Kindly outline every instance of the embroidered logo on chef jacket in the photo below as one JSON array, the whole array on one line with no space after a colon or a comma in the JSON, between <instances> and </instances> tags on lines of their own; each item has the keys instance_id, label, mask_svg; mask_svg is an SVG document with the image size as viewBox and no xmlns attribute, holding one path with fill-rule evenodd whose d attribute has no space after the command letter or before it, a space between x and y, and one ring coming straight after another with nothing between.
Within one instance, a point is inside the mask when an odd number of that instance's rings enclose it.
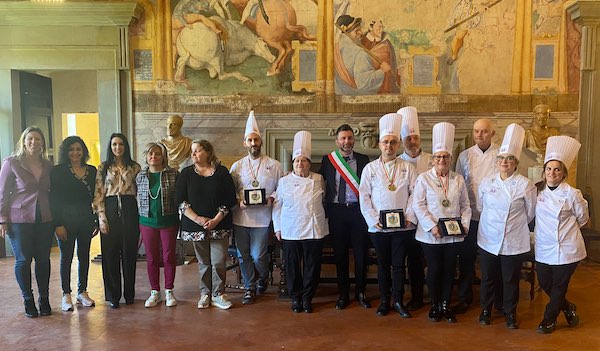
<instances>
[{"instance_id":1,"label":"embroidered logo on chef jacket","mask_svg":"<svg viewBox=\"0 0 600 351\"><path fill-rule=\"evenodd\" d=\"M543 196L539 195L537 201L540 202L545 202L545 196Z\"/></svg>"}]
</instances>

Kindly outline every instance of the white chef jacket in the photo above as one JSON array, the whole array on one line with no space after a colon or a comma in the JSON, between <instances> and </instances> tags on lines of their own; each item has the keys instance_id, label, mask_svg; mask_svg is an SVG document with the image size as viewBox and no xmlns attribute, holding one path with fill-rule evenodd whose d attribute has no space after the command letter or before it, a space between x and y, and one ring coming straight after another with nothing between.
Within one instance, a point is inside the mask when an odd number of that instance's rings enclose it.
<instances>
[{"instance_id":1,"label":"white chef jacket","mask_svg":"<svg viewBox=\"0 0 600 351\"><path fill-rule=\"evenodd\" d=\"M274 200L272 217L275 232L280 231L282 239L293 240L320 239L328 235L328 226L323 205L325 193L325 183L321 174L311 172L307 178L296 176L293 172L279 179L277 190L273 195Z\"/></svg>"},{"instance_id":2,"label":"white chef jacket","mask_svg":"<svg viewBox=\"0 0 600 351\"><path fill-rule=\"evenodd\" d=\"M516 255L529 252L531 248L530 232L527 224L534 219L537 190L534 184L527 178L515 172L505 180L502 180L499 173L493 176L485 178L478 187L478 204L481 215L479 223L477 242L479 247L493 255Z\"/></svg>"},{"instance_id":3,"label":"white chef jacket","mask_svg":"<svg viewBox=\"0 0 600 351\"><path fill-rule=\"evenodd\" d=\"M391 232L412 229L415 227L409 221L413 216L409 207L417 175L414 166L410 163L397 158L384 164L390 177L393 171L394 163L396 163L396 172L393 184L397 187L393 192L388 189L390 183L385 172L380 157L366 165L362 172L359 193L360 208L368 226L368 231L372 233L379 232ZM405 217L406 228L380 229L376 228L375 225L380 222L380 210L403 209Z\"/></svg>"},{"instance_id":4,"label":"white chef jacket","mask_svg":"<svg viewBox=\"0 0 600 351\"><path fill-rule=\"evenodd\" d=\"M277 184L282 175L282 171L280 162L265 155L255 160L248 155L233 164L230 171L235 185L238 203L244 199L244 189L265 188L265 197L269 198L277 188ZM270 207L265 205L254 205L242 210L237 205L233 209L233 224L251 228L268 227L271 221L272 213ZM258 169L257 179L260 185L257 187L252 186L253 177L252 172L257 173ZM251 164L252 170L250 168Z\"/></svg>"},{"instance_id":5,"label":"white chef jacket","mask_svg":"<svg viewBox=\"0 0 600 351\"><path fill-rule=\"evenodd\" d=\"M438 224L438 218L450 218L461 217L461 222L466 231L469 227L471 218L471 210L467 191L463 177L455 172L450 171L447 176L449 178L448 183L447 198L450 202L450 207L444 207L441 203L445 198L441 182L434 168L428 171L419 175L416 181L412 202L413 210L419 222L415 236L416 240L424 243L433 244L442 244L465 241L463 237L447 236L437 239L431 232L432 228Z\"/></svg>"},{"instance_id":6,"label":"white chef jacket","mask_svg":"<svg viewBox=\"0 0 600 351\"><path fill-rule=\"evenodd\" d=\"M551 265L560 265L573 263L584 259L587 255L583 238L580 229L589 221L588 203L583 197L580 190L572 187L565 182L563 182L553 191L546 187L537 195L535 235L535 259L539 262Z\"/></svg>"},{"instance_id":7,"label":"white chef jacket","mask_svg":"<svg viewBox=\"0 0 600 351\"><path fill-rule=\"evenodd\" d=\"M416 167L417 175L427 171L432 168L433 164L432 162L433 156L432 154L425 152L421 150L420 154L416 157L412 157L405 152L397 157L401 159L407 161L411 163Z\"/></svg>"},{"instance_id":8,"label":"white chef jacket","mask_svg":"<svg viewBox=\"0 0 600 351\"><path fill-rule=\"evenodd\" d=\"M456 165L456 173L462 175L466 183L472 211L472 219L478 221L480 214L477 208L478 196L478 186L484 178L495 174L499 171L497 163L497 159L499 147L493 142L484 154L477 144L469 148L460 153Z\"/></svg>"}]
</instances>

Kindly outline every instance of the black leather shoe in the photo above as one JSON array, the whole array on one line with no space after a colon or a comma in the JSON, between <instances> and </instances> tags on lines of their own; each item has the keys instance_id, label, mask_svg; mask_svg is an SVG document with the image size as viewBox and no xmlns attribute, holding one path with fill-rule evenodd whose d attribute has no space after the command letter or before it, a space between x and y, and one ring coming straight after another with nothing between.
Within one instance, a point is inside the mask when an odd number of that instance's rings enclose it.
<instances>
[{"instance_id":1,"label":"black leather shoe","mask_svg":"<svg viewBox=\"0 0 600 351\"><path fill-rule=\"evenodd\" d=\"M486 309L483 309L479 317L479 323L482 325L490 325L491 323L491 311Z\"/></svg>"},{"instance_id":2,"label":"black leather shoe","mask_svg":"<svg viewBox=\"0 0 600 351\"><path fill-rule=\"evenodd\" d=\"M31 318L35 318L39 316L39 314L34 301L33 299L26 299L28 300L24 300L25 314L27 317Z\"/></svg>"},{"instance_id":3,"label":"black leather shoe","mask_svg":"<svg viewBox=\"0 0 600 351\"><path fill-rule=\"evenodd\" d=\"M313 311L313 307L311 302L304 302L303 305L303 309L304 313L312 313Z\"/></svg>"},{"instance_id":4,"label":"black leather shoe","mask_svg":"<svg viewBox=\"0 0 600 351\"><path fill-rule=\"evenodd\" d=\"M453 312L457 314L464 314L469 308L471 304L471 303L466 302L464 301L459 302L459 303L452 307Z\"/></svg>"},{"instance_id":5,"label":"black leather shoe","mask_svg":"<svg viewBox=\"0 0 600 351\"><path fill-rule=\"evenodd\" d=\"M118 309L120 307L120 303L117 301L109 301L109 305L111 309Z\"/></svg>"},{"instance_id":6,"label":"black leather shoe","mask_svg":"<svg viewBox=\"0 0 600 351\"><path fill-rule=\"evenodd\" d=\"M335 308L338 310L342 310L346 308L349 304L349 302L347 298L340 297L336 302Z\"/></svg>"},{"instance_id":7,"label":"black leather shoe","mask_svg":"<svg viewBox=\"0 0 600 351\"><path fill-rule=\"evenodd\" d=\"M441 310L444 318L446 319L448 323L456 323L457 321L453 309L449 306L449 302L447 301L443 301Z\"/></svg>"},{"instance_id":8,"label":"black leather shoe","mask_svg":"<svg viewBox=\"0 0 600 351\"><path fill-rule=\"evenodd\" d=\"M510 313L506 315L505 316L505 320L507 328L512 329L518 329L518 325L516 315L515 313Z\"/></svg>"},{"instance_id":9,"label":"black leather shoe","mask_svg":"<svg viewBox=\"0 0 600 351\"><path fill-rule=\"evenodd\" d=\"M423 301L421 300L410 300L406 306L409 312L410 311L415 311L421 308L425 305Z\"/></svg>"},{"instance_id":10,"label":"black leather shoe","mask_svg":"<svg viewBox=\"0 0 600 351\"><path fill-rule=\"evenodd\" d=\"M390 311L390 307L389 300L385 299L382 299L380 304L378 308L377 309L376 314L379 316L386 316Z\"/></svg>"},{"instance_id":11,"label":"black leather shoe","mask_svg":"<svg viewBox=\"0 0 600 351\"><path fill-rule=\"evenodd\" d=\"M268 282L263 282L265 283L258 283L257 285L256 294L261 295L265 293L266 293L268 286Z\"/></svg>"},{"instance_id":12,"label":"black leather shoe","mask_svg":"<svg viewBox=\"0 0 600 351\"><path fill-rule=\"evenodd\" d=\"M542 320L542 321L537 328L537 332L540 333L545 334L549 334L553 332L555 330L556 324L555 322L551 323L549 323L544 320Z\"/></svg>"},{"instance_id":13,"label":"black leather shoe","mask_svg":"<svg viewBox=\"0 0 600 351\"><path fill-rule=\"evenodd\" d=\"M412 318L412 316L405 306L401 303L399 302L395 302L393 305L394 308L397 313L403 318Z\"/></svg>"},{"instance_id":14,"label":"black leather shoe","mask_svg":"<svg viewBox=\"0 0 600 351\"><path fill-rule=\"evenodd\" d=\"M291 308L293 312L298 313L300 313L302 310L302 302L299 300L292 300Z\"/></svg>"},{"instance_id":15,"label":"black leather shoe","mask_svg":"<svg viewBox=\"0 0 600 351\"><path fill-rule=\"evenodd\" d=\"M567 323L569 327L574 327L578 325L579 323L579 317L576 313L576 305L572 303L568 303L567 308L563 310Z\"/></svg>"},{"instance_id":16,"label":"black leather shoe","mask_svg":"<svg viewBox=\"0 0 600 351\"><path fill-rule=\"evenodd\" d=\"M439 322L441 319L441 312L439 308L437 303L432 302L430 310L428 315L428 319L433 322Z\"/></svg>"},{"instance_id":17,"label":"black leather shoe","mask_svg":"<svg viewBox=\"0 0 600 351\"><path fill-rule=\"evenodd\" d=\"M39 307L40 307L39 311L39 315L42 316L47 316L51 315L51 307L49 303L49 298L47 297L41 297L38 299Z\"/></svg>"},{"instance_id":18,"label":"black leather shoe","mask_svg":"<svg viewBox=\"0 0 600 351\"><path fill-rule=\"evenodd\" d=\"M356 296L356 300L361 307L366 308L371 308L371 304L365 293L358 293Z\"/></svg>"}]
</instances>

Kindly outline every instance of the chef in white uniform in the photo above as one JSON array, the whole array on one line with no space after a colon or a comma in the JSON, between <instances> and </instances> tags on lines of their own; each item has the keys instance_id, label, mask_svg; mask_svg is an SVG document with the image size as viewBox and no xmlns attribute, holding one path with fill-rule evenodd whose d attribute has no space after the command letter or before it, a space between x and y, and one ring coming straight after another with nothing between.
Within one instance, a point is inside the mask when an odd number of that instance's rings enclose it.
<instances>
[{"instance_id":1,"label":"chef in white uniform","mask_svg":"<svg viewBox=\"0 0 600 351\"><path fill-rule=\"evenodd\" d=\"M319 174L310 171L311 145L311 134L307 131L299 131L294 137L292 158L293 162L293 171L279 180L277 190L274 195L273 212L273 224L277 239L283 241L283 247L287 288L292 301L292 311L309 313L313 311L312 302L320 276L322 240L329 233L323 205L325 185L323 177Z\"/></svg>"},{"instance_id":2,"label":"chef in white uniform","mask_svg":"<svg viewBox=\"0 0 600 351\"><path fill-rule=\"evenodd\" d=\"M249 154L233 164L230 170L236 189L238 207L237 205L233 210L234 237L244 285L246 291L241 304L250 304L254 302L256 294L263 294L268 286L269 274L269 259L268 248L270 233L269 228L272 215L272 194L276 189L278 181L282 174L280 162L261 153L262 141L261 135L254 115L254 111L250 111L247 121L244 136L243 145ZM259 190L264 189L265 193L264 204L247 204L245 200L245 190Z\"/></svg>"},{"instance_id":3,"label":"chef in white uniform","mask_svg":"<svg viewBox=\"0 0 600 351\"><path fill-rule=\"evenodd\" d=\"M411 163L415 166L418 175L431 169L433 164L432 154L421 150L420 130L417 109L412 106L407 106L398 110L398 114L402 115L402 120L401 135L404 152L398 157ZM413 239L408 250L407 262L410 286L411 288L411 298L407 305L407 310L412 311L417 310L424 305L423 299L424 275L425 260L423 250L419 242ZM412 235L414 238L414 231Z\"/></svg>"},{"instance_id":4,"label":"chef in white uniform","mask_svg":"<svg viewBox=\"0 0 600 351\"><path fill-rule=\"evenodd\" d=\"M518 328L516 312L519 295L519 282L522 263L526 255L530 250L530 233L528 224L534 219L537 190L535 186L528 178L521 175L516 172L525 136L525 130L519 125L513 123L507 127L497 158L499 172L492 176L484 178L478 188L478 209L481 214L479 223L477 243L480 248L481 282L480 289L480 302L482 309L479 319L480 324L488 326L491 322L491 309L494 303L495 291L503 289L503 309L505 313L505 321L508 328L513 329Z\"/></svg>"},{"instance_id":5,"label":"chef in white uniform","mask_svg":"<svg viewBox=\"0 0 600 351\"><path fill-rule=\"evenodd\" d=\"M443 318L452 323L456 322L455 315L449 305L451 298L458 246L464 239L461 235L454 235L443 236L439 220L443 218L457 218L467 233L471 217L471 210L466 186L462 176L450 170L455 126L446 122L440 122L433 127L433 169L419 175L415 185L412 207L417 218L418 222L416 237L422 244L428 266L427 273L427 284L431 300L431 308L428 316L431 321L438 322Z\"/></svg>"},{"instance_id":6,"label":"chef in white uniform","mask_svg":"<svg viewBox=\"0 0 600 351\"><path fill-rule=\"evenodd\" d=\"M414 166L410 163L396 157L400 146L400 132L402 116L395 113L389 113L379 119L379 147L381 151L380 157L366 165L362 173L359 191L360 208L367 224L371 239L376 251L378 266L378 282L380 293L380 305L375 313L380 316L388 315L390 308L390 294L393 299L393 306L402 318L411 318L410 314L403 302L404 293L405 263L408 248L411 240L414 240L414 225L405 219L411 215L407 212L417 175ZM405 220L404 226L400 227L401 219L398 227L382 223L381 211L402 210ZM397 217L389 217L391 221ZM390 280L392 285L390 290Z\"/></svg>"},{"instance_id":7,"label":"chef in white uniform","mask_svg":"<svg viewBox=\"0 0 600 351\"><path fill-rule=\"evenodd\" d=\"M579 261L583 260L587 255L580 228L589 221L588 203L583 197L581 191L571 186L565 182L568 174L568 169L577 155L581 144L573 138L565 136L555 136L548 138L545 158L543 187L537 196L535 231L535 250L536 268L540 286L549 297L550 301L546 306L543 319L536 330L541 333L551 333L555 329L557 317L562 309L569 327L577 326L580 317L576 314L576 306L566 299L569 281Z\"/></svg>"},{"instance_id":8,"label":"chef in white uniform","mask_svg":"<svg viewBox=\"0 0 600 351\"><path fill-rule=\"evenodd\" d=\"M496 159L498 152L498 146L491 141L495 133L492 120L486 118L477 120L474 124L472 133L475 145L460 153L456 165L456 172L464 177L468 192L472 211L472 215L469 234L459 248L459 263L458 304L452 307L456 313L465 313L472 303L473 297L473 291L472 287L475 274L475 264L477 252L477 237L479 218L479 212L477 208L478 194L478 186L484 178L496 174L498 170ZM496 307L500 308L501 291L497 291Z\"/></svg>"}]
</instances>

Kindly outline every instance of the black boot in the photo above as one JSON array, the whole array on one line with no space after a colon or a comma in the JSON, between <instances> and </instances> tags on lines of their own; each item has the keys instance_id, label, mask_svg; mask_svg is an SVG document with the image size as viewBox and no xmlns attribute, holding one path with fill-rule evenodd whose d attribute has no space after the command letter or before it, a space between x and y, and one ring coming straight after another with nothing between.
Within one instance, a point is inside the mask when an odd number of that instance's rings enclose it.
<instances>
[{"instance_id":1,"label":"black boot","mask_svg":"<svg viewBox=\"0 0 600 351\"><path fill-rule=\"evenodd\" d=\"M370 302L368 298L364 292L359 292L361 293L357 293L355 298L359 305L365 308L371 308L371 306Z\"/></svg>"},{"instance_id":2,"label":"black boot","mask_svg":"<svg viewBox=\"0 0 600 351\"><path fill-rule=\"evenodd\" d=\"M378 308L377 309L376 314L379 316L383 316L387 315L390 311L390 301L389 297L385 296L386 297L382 296L380 300L380 304Z\"/></svg>"},{"instance_id":3,"label":"black boot","mask_svg":"<svg viewBox=\"0 0 600 351\"><path fill-rule=\"evenodd\" d=\"M412 316L411 314L408 310L405 305L400 302L395 302L393 306L396 312L403 318L411 318Z\"/></svg>"},{"instance_id":4,"label":"black boot","mask_svg":"<svg viewBox=\"0 0 600 351\"><path fill-rule=\"evenodd\" d=\"M567 323L569 327L574 327L578 325L579 323L579 317L576 313L576 305L572 303L567 302L567 307L563 309L563 312L565 316Z\"/></svg>"},{"instance_id":5,"label":"black boot","mask_svg":"<svg viewBox=\"0 0 600 351\"><path fill-rule=\"evenodd\" d=\"M42 316L47 316L51 315L51 308L49 303L49 299L46 295L46 297L39 297L38 301L40 309L39 311L39 315Z\"/></svg>"},{"instance_id":6,"label":"black boot","mask_svg":"<svg viewBox=\"0 0 600 351\"><path fill-rule=\"evenodd\" d=\"M507 328L512 329L518 329L518 325L516 315L516 313L510 313L505 315L505 320Z\"/></svg>"},{"instance_id":7,"label":"black boot","mask_svg":"<svg viewBox=\"0 0 600 351\"><path fill-rule=\"evenodd\" d=\"M33 299L28 299L24 300L25 311L25 315L30 318L35 318L39 316L39 314L34 301Z\"/></svg>"},{"instance_id":8,"label":"black boot","mask_svg":"<svg viewBox=\"0 0 600 351\"><path fill-rule=\"evenodd\" d=\"M450 306L448 301L443 301L442 304L442 312L443 316L447 321L449 323L456 323L457 321L455 315Z\"/></svg>"},{"instance_id":9,"label":"black boot","mask_svg":"<svg viewBox=\"0 0 600 351\"><path fill-rule=\"evenodd\" d=\"M439 322L441 319L441 313L439 308L439 304L436 302L432 301L431 304L431 306L428 317L430 321L435 322Z\"/></svg>"},{"instance_id":10,"label":"black boot","mask_svg":"<svg viewBox=\"0 0 600 351\"><path fill-rule=\"evenodd\" d=\"M483 309L479 317L479 323L482 325L490 325L491 323L491 311L488 309Z\"/></svg>"}]
</instances>

